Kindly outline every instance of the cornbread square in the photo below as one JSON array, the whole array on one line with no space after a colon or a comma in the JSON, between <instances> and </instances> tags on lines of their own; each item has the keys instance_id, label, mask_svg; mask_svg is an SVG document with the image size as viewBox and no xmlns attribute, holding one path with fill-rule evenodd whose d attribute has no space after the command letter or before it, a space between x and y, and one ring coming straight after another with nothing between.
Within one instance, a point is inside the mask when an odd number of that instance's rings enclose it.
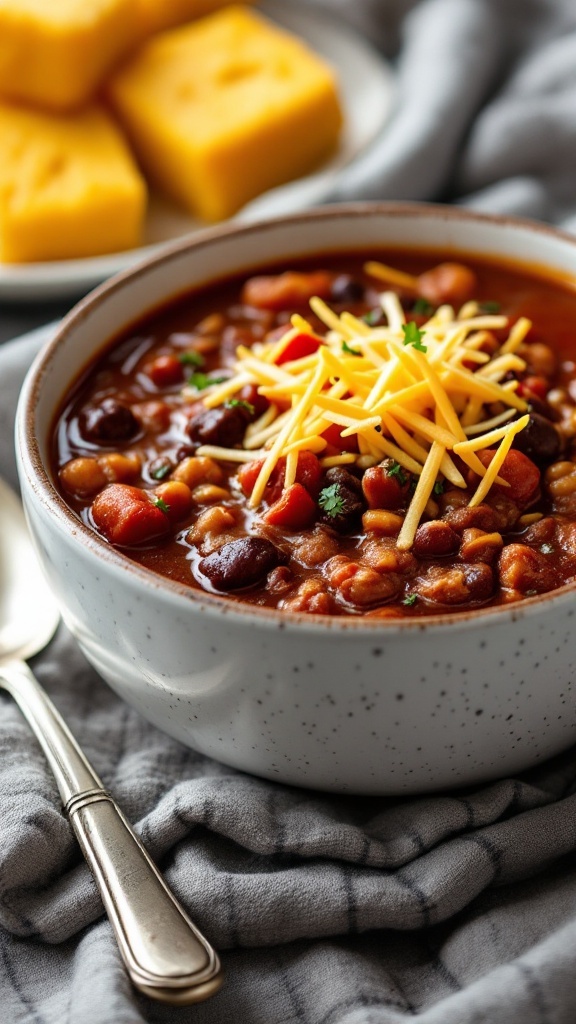
<instances>
[{"instance_id":1,"label":"cornbread square","mask_svg":"<svg viewBox=\"0 0 576 1024\"><path fill-rule=\"evenodd\" d=\"M108 114L95 105L76 115L58 116L2 103L0 109L0 260L11 263L85 257L130 248L139 244L146 203L146 186L120 133Z\"/></svg>"},{"instance_id":2,"label":"cornbread square","mask_svg":"<svg viewBox=\"0 0 576 1024\"><path fill-rule=\"evenodd\" d=\"M136 0L0 0L0 96L29 102L52 110L69 110L88 101L117 59L129 50L135 37Z\"/></svg>"},{"instance_id":3,"label":"cornbread square","mask_svg":"<svg viewBox=\"0 0 576 1024\"><path fill-rule=\"evenodd\" d=\"M231 0L136 0L138 15L144 33L148 35L191 21L211 13L228 4Z\"/></svg>"},{"instance_id":4,"label":"cornbread square","mask_svg":"<svg viewBox=\"0 0 576 1024\"><path fill-rule=\"evenodd\" d=\"M169 31L150 40L110 81L109 96L148 176L192 212L211 222L226 218L262 192L306 173L333 150L337 143L342 117L334 75L329 67L302 42L246 8L234 5L189 25Z\"/></svg>"}]
</instances>

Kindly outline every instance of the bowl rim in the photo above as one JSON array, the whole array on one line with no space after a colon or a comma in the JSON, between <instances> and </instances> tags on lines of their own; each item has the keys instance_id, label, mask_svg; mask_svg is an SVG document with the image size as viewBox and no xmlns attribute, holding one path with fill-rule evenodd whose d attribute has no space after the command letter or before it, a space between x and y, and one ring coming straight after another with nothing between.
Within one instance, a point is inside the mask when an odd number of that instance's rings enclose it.
<instances>
[{"instance_id":1,"label":"bowl rim","mask_svg":"<svg viewBox=\"0 0 576 1024\"><path fill-rule=\"evenodd\" d=\"M360 219L376 215L393 218L426 217L491 224L496 227L518 229L567 243L576 250L576 237L562 229L525 218L479 212L463 207L452 207L433 203L366 200L325 205L245 224L232 222L207 228L188 237L169 243L137 264L118 273L89 292L62 319L54 335L42 348L29 369L20 394L16 419L16 451L19 471L25 478L31 491L71 543L77 544L100 565L125 578L127 572L135 583L162 594L166 600L181 607L182 600L200 613L219 618L224 615L236 620L288 631L327 634L364 634L373 641L407 633L456 632L466 629L480 629L489 624L509 624L542 612L542 607L573 606L576 593L576 581L549 592L506 604L402 618L369 617L365 615L323 615L295 612L251 604L235 596L221 595L176 582L136 563L83 523L67 505L57 490L43 461L34 427L36 407L49 364L63 342L100 305L124 287L127 282L153 271L188 251L216 244L230 237L254 235L286 225L343 218ZM543 263L508 260L512 265L542 276L562 278ZM183 290L168 297L160 304L168 306L186 294ZM254 268L266 265L255 261ZM406 250L415 249L416 245L407 245Z\"/></svg>"}]
</instances>

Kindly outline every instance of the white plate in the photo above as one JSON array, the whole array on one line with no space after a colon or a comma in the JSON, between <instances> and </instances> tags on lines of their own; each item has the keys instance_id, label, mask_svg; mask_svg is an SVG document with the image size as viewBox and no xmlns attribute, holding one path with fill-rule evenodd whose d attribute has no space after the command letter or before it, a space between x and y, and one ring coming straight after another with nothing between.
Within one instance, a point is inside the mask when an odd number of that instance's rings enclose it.
<instances>
[{"instance_id":1,"label":"white plate","mask_svg":"<svg viewBox=\"0 0 576 1024\"><path fill-rule=\"evenodd\" d=\"M330 14L280 0L265 0L260 7L263 13L305 40L332 65L338 76L345 121L341 144L335 157L317 172L265 193L243 208L234 220L254 220L307 207L321 202L334 185L337 174L374 140L389 116L394 92L394 78L390 67L368 43L340 20ZM163 198L152 196L145 229L145 245L137 249L94 258L15 265L0 264L0 300L33 300L66 298L79 295L115 273L134 264L157 249L164 242L184 236L206 226Z\"/></svg>"}]
</instances>

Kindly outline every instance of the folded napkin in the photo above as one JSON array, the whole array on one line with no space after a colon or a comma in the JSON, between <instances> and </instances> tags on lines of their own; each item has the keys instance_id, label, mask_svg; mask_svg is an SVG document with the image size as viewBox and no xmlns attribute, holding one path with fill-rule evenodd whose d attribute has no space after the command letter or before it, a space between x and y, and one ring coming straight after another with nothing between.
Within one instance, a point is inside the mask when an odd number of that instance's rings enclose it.
<instances>
[{"instance_id":1,"label":"folded napkin","mask_svg":"<svg viewBox=\"0 0 576 1024\"><path fill-rule=\"evenodd\" d=\"M576 1007L576 751L572 750L531 772L469 791L407 800L344 798L280 786L228 769L167 738L116 697L90 669L63 628L33 666L108 787L137 828L184 906L222 953L227 984L214 999L191 1009L169 1009L137 996L130 987L94 885L60 809L57 791L37 744L13 703L0 696L0 1024L395 1024L411 1018L421 1024L575 1024ZM343 177L332 199L378 197L462 201L487 210L528 214L576 227L576 14L573 0L331 0L322 6L347 18L400 63L397 113L379 141ZM18 388L42 336L0 348L0 474L15 482L11 425Z\"/></svg>"}]
</instances>

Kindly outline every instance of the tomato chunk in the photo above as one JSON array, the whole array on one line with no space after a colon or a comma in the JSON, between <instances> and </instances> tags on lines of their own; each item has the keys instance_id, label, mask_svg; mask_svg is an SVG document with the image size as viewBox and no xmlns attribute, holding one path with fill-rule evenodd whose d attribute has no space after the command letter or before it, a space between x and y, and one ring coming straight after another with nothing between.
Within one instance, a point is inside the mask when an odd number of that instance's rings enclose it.
<instances>
[{"instance_id":1,"label":"tomato chunk","mask_svg":"<svg viewBox=\"0 0 576 1024\"><path fill-rule=\"evenodd\" d=\"M357 435L350 435L343 438L341 432L345 428L341 427L337 424L332 424L323 431L322 436L325 440L339 452L345 451L354 453L358 453L358 444Z\"/></svg>"},{"instance_id":2,"label":"tomato chunk","mask_svg":"<svg viewBox=\"0 0 576 1024\"><path fill-rule=\"evenodd\" d=\"M97 496L92 506L92 517L97 528L111 543L121 546L130 546L144 543L168 534L170 527L170 522L166 514L155 503L154 497L140 488L124 484L110 484Z\"/></svg>"},{"instance_id":3,"label":"tomato chunk","mask_svg":"<svg viewBox=\"0 0 576 1024\"><path fill-rule=\"evenodd\" d=\"M294 483L282 492L280 497L263 516L264 521L270 525L296 530L306 528L314 521L317 511L316 503L302 484Z\"/></svg>"},{"instance_id":4,"label":"tomato chunk","mask_svg":"<svg viewBox=\"0 0 576 1024\"><path fill-rule=\"evenodd\" d=\"M508 488L494 483L492 490L506 496L520 507L527 505L536 495L540 484L540 471L533 461L520 451L512 449L507 454L498 472L499 476L510 484ZM496 453L494 450L486 449L477 453L480 460L485 467L489 466Z\"/></svg>"},{"instance_id":5,"label":"tomato chunk","mask_svg":"<svg viewBox=\"0 0 576 1024\"><path fill-rule=\"evenodd\" d=\"M301 483L311 496L316 498L319 492L322 475L322 468L318 459L312 452L304 451L299 453L295 482ZM278 461L268 482L264 496L265 500L272 504L280 498L284 487L284 480L286 465L286 459L282 457ZM247 498L251 495L263 464L265 460L256 460L242 465L237 475L242 490Z\"/></svg>"},{"instance_id":6,"label":"tomato chunk","mask_svg":"<svg viewBox=\"0 0 576 1024\"><path fill-rule=\"evenodd\" d=\"M321 340L312 335L302 332L292 337L276 361L277 365L281 365L287 362L303 358L316 352L321 344Z\"/></svg>"}]
</instances>

